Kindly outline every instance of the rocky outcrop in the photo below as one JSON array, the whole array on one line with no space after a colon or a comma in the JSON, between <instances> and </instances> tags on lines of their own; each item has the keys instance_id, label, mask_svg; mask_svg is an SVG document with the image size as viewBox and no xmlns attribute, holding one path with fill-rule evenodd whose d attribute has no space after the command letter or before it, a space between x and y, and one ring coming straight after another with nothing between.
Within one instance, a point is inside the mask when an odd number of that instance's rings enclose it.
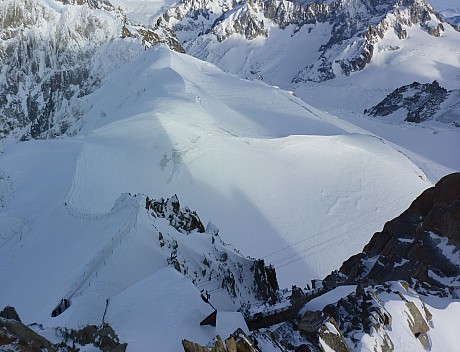
<instances>
[{"instance_id":1,"label":"rocky outcrop","mask_svg":"<svg viewBox=\"0 0 460 352\"><path fill-rule=\"evenodd\" d=\"M225 340L225 344L219 335L205 347L190 341L186 340L182 340L182 344L185 352L250 352L255 352L254 346L251 342L250 338L246 334L243 330L239 328Z\"/></svg>"},{"instance_id":2,"label":"rocky outcrop","mask_svg":"<svg viewBox=\"0 0 460 352\"><path fill-rule=\"evenodd\" d=\"M423 192L411 205L407 210L398 217L386 223L382 232L376 233L360 254L353 256L343 264L339 271L327 277L324 281L325 285L333 286L343 283L361 283L369 282L382 284L394 280L404 280L414 285L423 286L446 288L457 286L460 278L460 173L455 173L444 177L435 186Z\"/></svg>"},{"instance_id":3,"label":"rocky outcrop","mask_svg":"<svg viewBox=\"0 0 460 352\"><path fill-rule=\"evenodd\" d=\"M21 323L19 316L14 307L8 306L6 306L0 313L0 317L6 319L13 320L17 321Z\"/></svg>"},{"instance_id":4,"label":"rocky outcrop","mask_svg":"<svg viewBox=\"0 0 460 352\"><path fill-rule=\"evenodd\" d=\"M196 231L200 233L204 233L205 229L197 213L191 210L187 207L181 208L177 195L175 195L168 199L152 200L147 197L146 200L146 209L151 210L151 214L156 217L168 219L170 225L180 232L189 233Z\"/></svg>"},{"instance_id":5,"label":"rocky outcrop","mask_svg":"<svg viewBox=\"0 0 460 352\"><path fill-rule=\"evenodd\" d=\"M355 291L316 311L305 310L308 305L301 309L302 314L295 317L289 316L282 325L279 320L269 334L260 331L253 333L253 338L264 342L269 341L281 351L309 351L326 350L347 351L361 349L365 340L376 351L388 352L396 349L400 342L391 339L395 318L400 326L404 326L413 334L413 340L403 342L408 346L412 344L430 351L431 345L430 333L434 323L432 315L424 302L424 296L446 297L446 304L457 298L460 287L460 173L453 173L444 177L433 187L426 190L398 217L386 223L382 232L376 233L360 253L345 261L339 271L334 272L322 281L323 290L319 296L343 285L356 285ZM317 297L312 290L303 294L296 294L298 302L306 302ZM392 317L397 306L396 315Z\"/></svg>"},{"instance_id":6,"label":"rocky outcrop","mask_svg":"<svg viewBox=\"0 0 460 352\"><path fill-rule=\"evenodd\" d=\"M417 293L432 295L457 297L455 291L460 288L460 173L454 173L443 178L433 187L423 192L400 216L385 224L383 231L375 234L360 254L353 256L343 264L339 271L328 276L323 282L324 286L329 289L344 284L357 284L357 291L324 308L323 313L333 317L337 324L339 330L353 349L352 341L356 341L356 332L363 331L374 337L379 344L382 351L392 351L394 344L389 337L387 332L391 327L393 319L380 300L380 295L385 295L386 300L403 301L402 309L407 318L405 322L417 341L425 348L430 349L430 341L429 337L431 314L419 297L416 302L411 297L418 297ZM399 284L393 283L399 280Z\"/></svg>"},{"instance_id":7,"label":"rocky outcrop","mask_svg":"<svg viewBox=\"0 0 460 352\"><path fill-rule=\"evenodd\" d=\"M87 5L91 8L93 9L114 10L114 8L112 4L107 0L58 0L56 1L60 2L65 5Z\"/></svg>"},{"instance_id":8,"label":"rocky outcrop","mask_svg":"<svg viewBox=\"0 0 460 352\"><path fill-rule=\"evenodd\" d=\"M56 335L62 337L62 342L53 344L33 330L22 323L14 307L7 306L0 313L0 351L18 351L27 352L46 351L50 352L59 351L67 351L76 352L80 350L76 346L92 346L104 352L125 352L127 345L126 343L120 343L118 336L108 324L103 324L100 326L88 325L78 330L61 328L57 328ZM31 324L36 326L38 331L42 328L36 324Z\"/></svg>"},{"instance_id":9,"label":"rocky outcrop","mask_svg":"<svg viewBox=\"0 0 460 352\"><path fill-rule=\"evenodd\" d=\"M397 88L384 99L373 107L364 111L364 113L374 117L390 117L397 112L405 110L406 114L404 121L417 123L433 119L440 110L440 106L448 98L452 91L448 91L439 85L436 80L431 83L421 84L417 82Z\"/></svg>"},{"instance_id":10,"label":"rocky outcrop","mask_svg":"<svg viewBox=\"0 0 460 352\"><path fill-rule=\"evenodd\" d=\"M361 331L373 337L379 342L381 350L393 351L393 343L386 332L386 329L391 329L392 323L392 318L377 295L385 291L383 287L368 287L364 288L360 285L355 292L341 299L337 302L326 306L323 310L324 314L332 318L337 328L337 332L340 332L343 342L346 343L348 348L354 349L357 335ZM387 291L390 286L386 286Z\"/></svg>"},{"instance_id":11,"label":"rocky outcrop","mask_svg":"<svg viewBox=\"0 0 460 352\"><path fill-rule=\"evenodd\" d=\"M50 342L17 320L0 318L0 350L5 351L16 351L27 352L44 351L53 352L57 350Z\"/></svg>"},{"instance_id":12,"label":"rocky outcrop","mask_svg":"<svg viewBox=\"0 0 460 352\"><path fill-rule=\"evenodd\" d=\"M278 296L278 292L279 288L276 276L276 272L274 266L265 266L264 260L256 260L251 269L254 273L254 290L256 294L256 297L262 301L272 304L276 303Z\"/></svg>"},{"instance_id":13,"label":"rocky outcrop","mask_svg":"<svg viewBox=\"0 0 460 352\"><path fill-rule=\"evenodd\" d=\"M323 325L327 321L327 316L320 311L306 311L298 322L298 326L300 334L307 337L318 332Z\"/></svg>"},{"instance_id":14,"label":"rocky outcrop","mask_svg":"<svg viewBox=\"0 0 460 352\"><path fill-rule=\"evenodd\" d=\"M72 330L64 329L60 329L59 333L65 341L60 344L56 347L66 349L70 341L74 347L77 344L83 346L91 345L99 349L104 352L125 352L127 345L126 343L120 343L119 339L117 335L110 325L105 323L99 326L89 325L78 330L70 329Z\"/></svg>"},{"instance_id":15,"label":"rocky outcrop","mask_svg":"<svg viewBox=\"0 0 460 352\"><path fill-rule=\"evenodd\" d=\"M350 352L351 350L339 331L333 324L329 323L324 325L319 329L318 333L321 343L321 345L329 348L322 348L326 350L330 349L336 352Z\"/></svg>"},{"instance_id":16,"label":"rocky outcrop","mask_svg":"<svg viewBox=\"0 0 460 352\"><path fill-rule=\"evenodd\" d=\"M0 317L0 351L18 351L25 352L48 351L48 352L61 351L77 352L80 349L75 346L91 346L105 352L125 352L127 345L126 343L120 343L117 335L109 325L105 324L98 326L87 326L79 330L57 329L57 336L62 337L62 342L54 344L38 334L33 330L23 324L19 320L11 319L7 319Z\"/></svg>"},{"instance_id":17,"label":"rocky outcrop","mask_svg":"<svg viewBox=\"0 0 460 352\"><path fill-rule=\"evenodd\" d=\"M252 304L257 304L261 302L265 304L275 304L279 298L279 288L274 267L265 265L264 261L244 257L235 249L222 241L219 235L219 230L214 224L210 223L205 228L197 213L186 207L181 207L179 198L175 195L167 199L152 199L146 196L143 204L152 218L152 224L161 219L166 220L169 225L178 232L172 236L171 232L159 231L154 224L160 247L168 255L167 262L178 271L189 277L192 281L205 295L209 292L213 293L219 291L227 292L232 304L245 314ZM196 236L206 240L208 248L207 252L191 255L188 249L183 250L180 239L181 234L185 236Z\"/></svg>"},{"instance_id":18,"label":"rocky outcrop","mask_svg":"<svg viewBox=\"0 0 460 352\"><path fill-rule=\"evenodd\" d=\"M265 27L264 22L260 15L258 17L258 12L254 9L252 4L249 3L244 5L235 12L230 14L224 12L214 23L211 32L216 36L218 41L221 42L228 38L234 34L239 34L245 37L246 39L251 40L261 36L268 37L268 31Z\"/></svg>"}]
</instances>

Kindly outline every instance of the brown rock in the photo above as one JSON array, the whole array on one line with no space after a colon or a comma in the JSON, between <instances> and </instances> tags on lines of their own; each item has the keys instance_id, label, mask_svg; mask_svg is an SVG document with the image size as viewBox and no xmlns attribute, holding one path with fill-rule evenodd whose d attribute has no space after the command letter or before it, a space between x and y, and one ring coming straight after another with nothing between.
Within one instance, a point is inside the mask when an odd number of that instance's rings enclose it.
<instances>
[{"instance_id":1,"label":"brown rock","mask_svg":"<svg viewBox=\"0 0 460 352\"><path fill-rule=\"evenodd\" d=\"M335 332L328 329L326 325L323 325L319 331L318 332L320 338L324 341L326 345L330 347L333 351L338 352L351 352L350 348L345 341L343 337L340 333Z\"/></svg>"},{"instance_id":2,"label":"brown rock","mask_svg":"<svg viewBox=\"0 0 460 352\"><path fill-rule=\"evenodd\" d=\"M228 352L237 352L237 348L236 343L232 336L231 336L225 341L226 347Z\"/></svg>"},{"instance_id":3,"label":"brown rock","mask_svg":"<svg viewBox=\"0 0 460 352\"><path fill-rule=\"evenodd\" d=\"M396 218L386 223L382 232L376 233L360 254L354 256L344 262L340 270L339 281L347 283L366 282L384 283L388 281L403 280L411 282L413 278L434 286L443 287L443 283L437 281L429 274L429 270L441 277L455 277L460 275L460 257L458 263L453 263L444 256L438 245L439 241L436 236L430 235L433 233L442 238L447 238L449 244L454 245L458 250L460 246L460 173L453 173L442 178L435 186L423 192L417 199L413 201L409 208ZM375 264L370 268L366 268L364 261L371 258ZM331 275L324 280L326 284L333 281L334 277Z\"/></svg>"},{"instance_id":4,"label":"brown rock","mask_svg":"<svg viewBox=\"0 0 460 352\"><path fill-rule=\"evenodd\" d=\"M18 321L11 319L6 319L0 318L0 351L3 351L2 346L6 346L12 344L14 344L17 351L26 352L46 351L51 352L56 350L49 341L42 337L26 326Z\"/></svg>"},{"instance_id":5,"label":"brown rock","mask_svg":"<svg viewBox=\"0 0 460 352\"><path fill-rule=\"evenodd\" d=\"M421 313L413 302L408 301L407 303L406 301L406 306L410 312L410 316L408 313L408 324L411 331L414 335L414 336L418 337L418 335L428 332L430 329L427 323L423 317Z\"/></svg>"},{"instance_id":6,"label":"brown rock","mask_svg":"<svg viewBox=\"0 0 460 352\"><path fill-rule=\"evenodd\" d=\"M183 339L182 342L183 347L185 352L209 352L209 349L206 348L198 344L185 339Z\"/></svg>"},{"instance_id":7,"label":"brown rock","mask_svg":"<svg viewBox=\"0 0 460 352\"><path fill-rule=\"evenodd\" d=\"M238 328L225 342L225 346L221 338L218 334L216 337L208 346L208 348L187 340L182 340L182 344L185 352L248 352L254 352L254 347L251 342L249 338L242 329Z\"/></svg>"}]
</instances>

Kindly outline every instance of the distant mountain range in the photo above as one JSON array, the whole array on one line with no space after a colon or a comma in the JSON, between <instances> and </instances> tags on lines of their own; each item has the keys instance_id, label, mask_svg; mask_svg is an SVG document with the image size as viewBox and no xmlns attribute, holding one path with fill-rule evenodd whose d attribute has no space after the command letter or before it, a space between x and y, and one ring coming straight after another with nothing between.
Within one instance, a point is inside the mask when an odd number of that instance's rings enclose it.
<instances>
[{"instance_id":1,"label":"distant mountain range","mask_svg":"<svg viewBox=\"0 0 460 352\"><path fill-rule=\"evenodd\" d=\"M253 1L226 1L219 3L208 1L185 1L175 4L152 8L151 16L138 14L150 10L130 2L102 0L76 1L7 0L1 3L0 50L0 62L3 68L0 77L0 139L12 134L18 139L51 138L65 134L75 134L81 127L82 105L85 98L101 85L113 70L136 57L144 50L159 43L167 45L174 50L187 53L215 64L224 70L245 78L256 79L291 90L315 82L323 82L355 75L361 72L366 81L374 70L391 73L391 69L403 70L404 74L394 73L398 78L394 82L380 75L367 89L373 90L395 88L415 82L428 83L433 80L424 75L428 64L440 84L448 90L458 88L458 80L453 73L457 67L460 33L455 30L455 19L436 13L430 5L423 0L386 1L362 0L339 0L327 2ZM350 103L359 99L357 94L349 97ZM301 94L307 101L309 95Z\"/></svg>"}]
</instances>

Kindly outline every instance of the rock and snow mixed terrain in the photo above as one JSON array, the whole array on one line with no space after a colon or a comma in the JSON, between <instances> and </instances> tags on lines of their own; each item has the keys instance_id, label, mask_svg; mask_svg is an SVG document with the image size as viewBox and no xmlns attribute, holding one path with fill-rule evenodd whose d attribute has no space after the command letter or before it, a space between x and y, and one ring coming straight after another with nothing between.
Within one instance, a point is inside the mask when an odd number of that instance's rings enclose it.
<instances>
[{"instance_id":1,"label":"rock and snow mixed terrain","mask_svg":"<svg viewBox=\"0 0 460 352\"><path fill-rule=\"evenodd\" d=\"M358 253L385 221L400 214L416 196L444 175L459 168L460 130L442 121L427 121L418 126L386 123L360 115L400 85L436 80L449 91L458 87L459 33L445 23L422 1L409 1L390 11L391 0L378 7L372 1L328 2L323 4L279 2L185 2L118 0L108 1L9 0L0 3L0 136L0 307L14 306L23 322L55 344L66 340L82 346L81 335L103 336L110 325L119 337L111 340L128 344L128 350L137 351L153 346L162 351L180 351L182 338L205 345L219 333L225 339L239 327L248 333L244 320L265 303L283 306L286 293L277 290L295 284L302 287L313 278L323 278L353 254ZM351 49L375 40L372 58L361 67ZM335 78L326 82L308 82L307 72L318 76L330 60ZM199 322L214 310L211 305L218 309L217 327L200 327ZM263 351L277 350L263 332L257 340ZM371 38L359 34L370 23L383 30ZM408 34L405 40L383 27L399 25ZM239 76L224 73L214 65L180 53L185 50ZM447 106L452 94L444 102L447 121L459 111ZM78 330L89 325L96 325L91 334ZM210 305L200 297L200 291L210 295ZM438 316L455 314L457 305ZM399 50L376 50L399 44ZM292 80L301 69L303 80ZM296 90L296 94L266 83ZM330 37L339 31L343 37Z\"/></svg>"},{"instance_id":2,"label":"rock and snow mixed terrain","mask_svg":"<svg viewBox=\"0 0 460 352\"><path fill-rule=\"evenodd\" d=\"M255 334L257 341L277 341L283 346L278 349L273 346L273 351L292 350L301 351L313 350L320 345L321 350L348 351L353 350L372 351L455 351L458 347L459 340L454 331L458 324L453 320L460 310L460 256L459 251L460 227L460 172L445 177L434 187L426 191L411 204L400 216L385 224L383 231L375 234L363 251L344 262L341 268L324 279L323 283L326 293L306 303L296 318Z\"/></svg>"},{"instance_id":3,"label":"rock and snow mixed terrain","mask_svg":"<svg viewBox=\"0 0 460 352\"><path fill-rule=\"evenodd\" d=\"M456 127L460 127L460 116L457 111L460 104L460 90L447 91L445 88L441 87L436 80L431 83L423 84L416 82L399 88L392 92L383 100L371 108L364 111L365 114L376 117L380 117L393 122L399 122L404 121L418 123L432 119L451 124Z\"/></svg>"}]
</instances>

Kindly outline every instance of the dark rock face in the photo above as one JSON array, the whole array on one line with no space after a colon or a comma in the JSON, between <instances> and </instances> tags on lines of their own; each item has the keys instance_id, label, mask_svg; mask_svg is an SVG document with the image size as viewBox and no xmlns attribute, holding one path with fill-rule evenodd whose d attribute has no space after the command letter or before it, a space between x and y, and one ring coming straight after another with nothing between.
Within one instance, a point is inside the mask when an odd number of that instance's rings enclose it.
<instances>
[{"instance_id":1,"label":"dark rock face","mask_svg":"<svg viewBox=\"0 0 460 352\"><path fill-rule=\"evenodd\" d=\"M58 350L47 340L32 330L18 321L16 320L0 318L0 351L20 351L27 352L44 351L53 352Z\"/></svg>"},{"instance_id":2,"label":"dark rock face","mask_svg":"<svg viewBox=\"0 0 460 352\"><path fill-rule=\"evenodd\" d=\"M436 80L431 83L423 84L416 82L409 85L403 86L390 93L386 98L376 105L368 110L365 110L364 113L375 117L379 116L384 117L392 114L401 109L408 111L404 121L417 123L432 119L439 109L441 104L448 98L451 92L440 86Z\"/></svg>"},{"instance_id":3,"label":"dark rock face","mask_svg":"<svg viewBox=\"0 0 460 352\"><path fill-rule=\"evenodd\" d=\"M272 304L276 303L279 288L276 276L276 272L274 267L270 266L265 266L264 260L259 260L254 263L252 269L250 270L254 272L254 281L255 285L254 289L256 293L256 297L265 302Z\"/></svg>"},{"instance_id":4,"label":"dark rock face","mask_svg":"<svg viewBox=\"0 0 460 352\"><path fill-rule=\"evenodd\" d=\"M413 335L415 344L419 344L426 349L430 349L430 334L432 315L419 294L446 297L448 302L459 297L460 281L460 173L454 173L444 177L433 187L425 191L398 217L386 223L382 232L376 233L360 253L345 261L339 271L334 272L323 280L323 286L327 292L340 285L356 285L355 291L333 303L327 305L320 311L305 311L302 316L277 328L269 337L259 332L255 336L263 335L263 339L273 339L289 351L299 350L316 351L323 342L335 350L347 351L360 348L363 334L373 341L376 350L393 351L397 341L392 341L389 332L392 328L394 318L406 325ZM385 305L389 301L398 303L400 310L397 317L392 317Z\"/></svg>"},{"instance_id":5,"label":"dark rock face","mask_svg":"<svg viewBox=\"0 0 460 352\"><path fill-rule=\"evenodd\" d=\"M6 307L0 314L0 351L20 351L27 352L46 351L50 352L59 351L79 351L75 344L83 346L90 345L95 347L104 352L125 352L127 345L126 343L120 343L119 338L111 327L107 323L100 326L87 326L77 330L57 329L59 334L63 339L61 343L53 344L28 327L22 324L18 315L13 307Z\"/></svg>"},{"instance_id":6,"label":"dark rock face","mask_svg":"<svg viewBox=\"0 0 460 352\"><path fill-rule=\"evenodd\" d=\"M228 293L236 307L245 312L253 303L275 304L279 298L279 288L274 267L265 265L264 261L243 257L232 247L222 241L219 236L219 230L214 224L210 223L205 228L196 212L191 210L187 207L181 207L178 197L175 194L172 198L158 200L145 197L145 207L153 218L166 219L173 228L185 235L197 235L205 233L210 238L212 251L202 254L202 258L197 263L196 258L191 259L187 254L182 252L181 247L177 240L169 234L164 232L158 232L159 247L170 256L167 260L169 265L173 266L176 270L189 277L196 286L207 291L217 291L221 290Z\"/></svg>"},{"instance_id":7,"label":"dark rock face","mask_svg":"<svg viewBox=\"0 0 460 352\"><path fill-rule=\"evenodd\" d=\"M21 322L19 316L14 307L8 306L7 305L0 313L0 317L6 319L15 320L19 322Z\"/></svg>"},{"instance_id":8,"label":"dark rock face","mask_svg":"<svg viewBox=\"0 0 460 352\"><path fill-rule=\"evenodd\" d=\"M104 30L100 27L103 23L93 14L87 14L78 27L79 31L54 37L52 32L48 39L38 30L44 23L56 21L56 15L46 7L34 0L27 0L21 3L14 1L5 2L1 13L0 42L0 61L5 79L0 84L0 139L15 130L23 129L20 136L22 140L33 138L45 138L65 134L74 120L78 120L81 113L77 106L70 107L68 103L91 92L98 83L100 78L95 76L87 63L94 51L94 47L87 50L72 50L73 44L81 37L89 38L93 35L100 35Z\"/></svg>"},{"instance_id":9,"label":"dark rock face","mask_svg":"<svg viewBox=\"0 0 460 352\"><path fill-rule=\"evenodd\" d=\"M176 195L166 200L162 198L159 200L150 200L147 196L146 203L146 207L149 211L151 208L153 214L157 217L166 218L169 220L170 225L180 232L187 233L195 231L201 233L205 232L205 228L196 212L192 211L187 207L181 209L179 201Z\"/></svg>"},{"instance_id":10,"label":"dark rock face","mask_svg":"<svg viewBox=\"0 0 460 352\"><path fill-rule=\"evenodd\" d=\"M66 5L83 5L87 4L90 8L97 9L102 9L109 10L107 9L113 10L114 8L112 4L107 0L56 0Z\"/></svg>"},{"instance_id":11,"label":"dark rock face","mask_svg":"<svg viewBox=\"0 0 460 352\"><path fill-rule=\"evenodd\" d=\"M224 12L214 23L211 32L216 35L218 41L221 42L235 33L243 35L246 38L250 40L254 39L260 36L268 37L268 32L264 27L264 22L258 19L256 13L250 4L245 5L245 6L232 16L231 20L233 25L229 29L224 23L229 18L228 14Z\"/></svg>"},{"instance_id":12,"label":"dark rock face","mask_svg":"<svg viewBox=\"0 0 460 352\"><path fill-rule=\"evenodd\" d=\"M417 285L441 288L447 288L458 286L460 275L460 173L455 173L444 177L435 186L423 192L411 205L406 211L397 218L386 223L382 232L376 233L360 254L353 256L342 265L339 272L331 275L325 279L325 283L361 283L365 282L382 284L394 280L403 280Z\"/></svg>"},{"instance_id":13,"label":"dark rock face","mask_svg":"<svg viewBox=\"0 0 460 352\"><path fill-rule=\"evenodd\" d=\"M392 320L391 316L380 301L378 297L378 292L383 292L383 288L365 288L359 287L356 292L351 294L346 297L342 298L337 302L326 306L323 310L324 314L333 318L342 334L346 338L353 341L354 335L361 331L367 334L372 334L373 330L377 332L382 336L382 345L389 351L393 350L393 343L384 330L384 328L391 328Z\"/></svg>"},{"instance_id":14,"label":"dark rock face","mask_svg":"<svg viewBox=\"0 0 460 352\"><path fill-rule=\"evenodd\" d=\"M119 339L117 335L110 325L106 324L99 325L101 326L89 325L77 330L69 330L65 329L61 330L61 334L67 343L62 343L57 347L66 348L68 341L72 341L73 344L78 344L83 346L88 345L92 345L104 352L125 352L127 345L126 343L120 343Z\"/></svg>"}]
</instances>

